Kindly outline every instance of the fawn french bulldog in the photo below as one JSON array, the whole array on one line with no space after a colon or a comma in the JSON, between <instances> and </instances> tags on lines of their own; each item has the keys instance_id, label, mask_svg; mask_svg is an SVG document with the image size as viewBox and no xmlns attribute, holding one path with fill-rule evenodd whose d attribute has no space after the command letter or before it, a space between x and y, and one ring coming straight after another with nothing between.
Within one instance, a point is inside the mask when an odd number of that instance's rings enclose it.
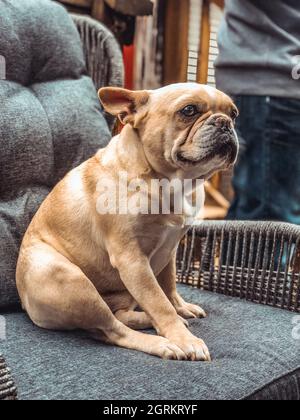
<instances>
[{"instance_id":1,"label":"fawn french bulldog","mask_svg":"<svg viewBox=\"0 0 300 420\"><path fill-rule=\"evenodd\" d=\"M196 183L200 179L205 180L218 171L234 165L239 147L233 123L239 112L229 97L213 88L196 84L178 84L152 91L130 91L118 88L104 88L99 91L99 97L106 111L118 117L125 126L123 131L93 157L69 173L54 189L41 206L30 225L22 243L17 269L17 285L23 306L34 323L41 328L60 330L84 329L90 332L93 337L107 343L137 350L168 359L210 361L210 355L207 347L201 339L194 336L187 327L185 319L206 316L199 306L186 302L176 290L176 270L175 257L178 244L188 229L186 220L197 216L203 203L195 205L195 193L203 194L203 183ZM154 180L192 180L190 191L183 198L185 203L181 213L174 212L174 204L166 215L160 210L154 214L141 212L132 213L120 212L118 203L114 212L100 213L97 203L102 193L98 183L107 178L116 181L121 173L127 173L127 182L138 178L148 185ZM156 336L137 331L151 327L158 331ZM150 190L146 196L148 201L152 198ZM135 193L129 189L129 199ZM158 202L163 195L157 194Z\"/></svg>"}]
</instances>

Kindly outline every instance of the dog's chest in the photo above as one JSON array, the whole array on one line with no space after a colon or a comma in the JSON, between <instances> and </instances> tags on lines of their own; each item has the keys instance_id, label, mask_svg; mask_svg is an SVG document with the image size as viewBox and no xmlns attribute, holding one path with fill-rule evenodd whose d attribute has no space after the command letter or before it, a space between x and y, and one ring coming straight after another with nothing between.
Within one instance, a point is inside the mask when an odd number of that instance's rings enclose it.
<instances>
[{"instance_id":1,"label":"dog's chest","mask_svg":"<svg viewBox=\"0 0 300 420\"><path fill-rule=\"evenodd\" d=\"M157 275L166 267L175 251L180 241L186 232L188 228L176 225L178 226L171 226L165 227L161 233L161 237L156 247L153 251L150 257L150 263L155 275Z\"/></svg>"},{"instance_id":2,"label":"dog's chest","mask_svg":"<svg viewBox=\"0 0 300 420\"><path fill-rule=\"evenodd\" d=\"M179 215L170 215L160 232L160 238L150 258L152 269L157 276L166 266L169 262L183 236L194 223L196 219L200 220L202 215L201 213L204 207L205 194L204 189L204 183L200 182L196 190L190 191L188 189L182 200L182 213Z\"/></svg>"}]
</instances>

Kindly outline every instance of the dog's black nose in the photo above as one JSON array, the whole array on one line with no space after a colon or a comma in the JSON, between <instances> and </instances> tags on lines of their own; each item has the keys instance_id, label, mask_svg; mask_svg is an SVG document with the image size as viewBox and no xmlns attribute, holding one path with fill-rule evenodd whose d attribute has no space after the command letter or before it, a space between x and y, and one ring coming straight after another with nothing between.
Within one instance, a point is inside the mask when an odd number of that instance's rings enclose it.
<instances>
[{"instance_id":1,"label":"dog's black nose","mask_svg":"<svg viewBox=\"0 0 300 420\"><path fill-rule=\"evenodd\" d=\"M225 132L230 132L233 130L232 121L230 118L225 115L216 115L211 117L210 124L213 125L218 128Z\"/></svg>"}]
</instances>

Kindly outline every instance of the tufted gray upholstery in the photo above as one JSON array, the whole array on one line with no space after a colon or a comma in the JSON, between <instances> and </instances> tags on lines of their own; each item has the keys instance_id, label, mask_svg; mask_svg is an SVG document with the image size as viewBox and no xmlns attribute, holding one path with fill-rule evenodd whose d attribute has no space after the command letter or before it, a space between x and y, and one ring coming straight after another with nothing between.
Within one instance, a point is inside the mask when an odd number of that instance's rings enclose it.
<instances>
[{"instance_id":1,"label":"tufted gray upholstery","mask_svg":"<svg viewBox=\"0 0 300 420\"><path fill-rule=\"evenodd\" d=\"M21 239L34 213L55 184L71 169L90 157L101 147L107 144L110 138L110 133L102 113L94 85L87 73L80 37L72 19L62 6L49 0L0 0L0 55L6 58L6 80L0 80L0 101L1 105L0 120L0 308L18 303L18 299L15 284L15 267Z\"/></svg>"}]
</instances>

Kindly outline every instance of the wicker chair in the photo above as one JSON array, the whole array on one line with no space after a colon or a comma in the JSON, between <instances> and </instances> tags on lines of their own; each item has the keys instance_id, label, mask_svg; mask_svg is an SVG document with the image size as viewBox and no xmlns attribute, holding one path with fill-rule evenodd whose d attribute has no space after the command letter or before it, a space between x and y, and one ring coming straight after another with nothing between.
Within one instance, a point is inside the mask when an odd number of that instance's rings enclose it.
<instances>
[{"instance_id":1,"label":"wicker chair","mask_svg":"<svg viewBox=\"0 0 300 420\"><path fill-rule=\"evenodd\" d=\"M103 25L99 22L87 16L72 14L72 18L78 29L82 42L87 66L87 70L93 81L97 90L102 87L109 86L122 87L124 82L124 69L122 55L120 48L113 34ZM115 118L105 112L106 119L111 130L113 129L115 122Z\"/></svg>"},{"instance_id":2,"label":"wicker chair","mask_svg":"<svg viewBox=\"0 0 300 420\"><path fill-rule=\"evenodd\" d=\"M1 355L0 356L0 400L15 400L17 395L17 390L13 380L11 376L10 371L7 367L5 363L5 361Z\"/></svg>"},{"instance_id":3,"label":"wicker chair","mask_svg":"<svg viewBox=\"0 0 300 420\"><path fill-rule=\"evenodd\" d=\"M178 277L178 282L202 289L248 300L254 302L300 313L300 227L288 224L267 222L206 222L192 229L180 244L177 261Z\"/></svg>"},{"instance_id":4,"label":"wicker chair","mask_svg":"<svg viewBox=\"0 0 300 420\"><path fill-rule=\"evenodd\" d=\"M280 223L258 222L205 222L190 230L179 246L177 257L178 282L194 287L252 301L258 303L300 313L300 227ZM97 88L106 85L121 86L123 81L123 69L121 55L118 45L108 30L102 25L89 18L80 16L73 16L82 39L87 63L88 70ZM0 399L16 399L16 388L3 358L0 355ZM114 120L107 118L111 128Z\"/></svg>"},{"instance_id":5,"label":"wicker chair","mask_svg":"<svg viewBox=\"0 0 300 420\"><path fill-rule=\"evenodd\" d=\"M112 34L105 26L89 17L78 15L71 15L78 29L82 42L87 66L87 70L95 85L96 89L106 86L123 86L124 74L122 56L120 48L115 38ZM0 400L13 400L17 398L17 391L13 380L7 367L4 358L0 355ZM106 119L111 130L113 129L115 120L111 115L105 114Z\"/></svg>"}]
</instances>

